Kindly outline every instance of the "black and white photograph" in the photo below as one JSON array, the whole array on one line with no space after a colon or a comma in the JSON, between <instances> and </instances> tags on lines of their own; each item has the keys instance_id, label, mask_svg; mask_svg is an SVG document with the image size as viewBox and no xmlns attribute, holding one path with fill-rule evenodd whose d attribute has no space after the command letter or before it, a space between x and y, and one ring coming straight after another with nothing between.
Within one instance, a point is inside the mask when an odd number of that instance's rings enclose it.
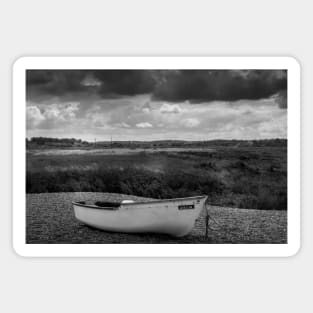
<instances>
[{"instance_id":1,"label":"black and white photograph","mask_svg":"<svg viewBox=\"0 0 313 313\"><path fill-rule=\"evenodd\" d=\"M26 240L26 244L156 244L287 244L287 216L287 119L288 109L287 86L287 69L272 70L244 69L155 69L26 69L26 77Z\"/></svg>"},{"instance_id":2,"label":"black and white photograph","mask_svg":"<svg viewBox=\"0 0 313 313\"><path fill-rule=\"evenodd\" d=\"M298 95L299 67L293 59L285 58L137 57L63 58L27 57L18 60L14 67L14 183L14 245L21 255L36 256L52 255L91 256L174 256L289 255L299 248L298 165L298 127L299 99Z\"/></svg>"}]
</instances>

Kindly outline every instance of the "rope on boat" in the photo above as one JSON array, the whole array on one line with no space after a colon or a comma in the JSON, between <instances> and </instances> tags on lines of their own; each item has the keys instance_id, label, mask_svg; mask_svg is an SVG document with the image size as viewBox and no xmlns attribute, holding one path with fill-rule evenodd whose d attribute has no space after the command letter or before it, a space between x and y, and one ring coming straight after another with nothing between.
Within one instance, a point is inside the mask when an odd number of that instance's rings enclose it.
<instances>
[{"instance_id":1,"label":"rope on boat","mask_svg":"<svg viewBox=\"0 0 313 313\"><path fill-rule=\"evenodd\" d=\"M227 229L213 218L211 214L210 216L208 209L209 205L206 200L205 204L206 218L205 216L206 225L205 238L208 238L208 230L216 231L223 230L228 233L234 235L234 233ZM218 227L217 229L210 226L210 220L212 220Z\"/></svg>"},{"instance_id":2,"label":"rope on boat","mask_svg":"<svg viewBox=\"0 0 313 313\"><path fill-rule=\"evenodd\" d=\"M238 237L238 233L235 232L231 230L227 229L228 228L218 222L217 220L210 215L208 209L209 205L207 201L205 202L206 218L206 229L205 238L208 238L208 230L217 231L221 230L230 235L236 237L234 238ZM215 224L219 227L217 228L212 228L210 225L210 220L212 220L214 224Z\"/></svg>"},{"instance_id":3,"label":"rope on boat","mask_svg":"<svg viewBox=\"0 0 313 313\"><path fill-rule=\"evenodd\" d=\"M208 209L208 204L209 203L205 202L205 210L206 214L205 219L205 224L206 228L205 233L205 238L208 238L208 231L210 230L214 231L218 231L220 229L215 229L210 226L210 220L211 220L217 225L221 228L223 227L209 214Z\"/></svg>"}]
</instances>

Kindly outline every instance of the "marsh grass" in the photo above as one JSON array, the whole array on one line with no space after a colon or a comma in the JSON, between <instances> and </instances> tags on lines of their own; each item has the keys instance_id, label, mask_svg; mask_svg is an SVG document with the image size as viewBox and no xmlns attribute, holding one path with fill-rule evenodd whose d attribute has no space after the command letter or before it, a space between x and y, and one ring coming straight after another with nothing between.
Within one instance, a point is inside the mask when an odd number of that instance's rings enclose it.
<instances>
[{"instance_id":1,"label":"marsh grass","mask_svg":"<svg viewBox=\"0 0 313 313\"><path fill-rule=\"evenodd\" d=\"M26 193L75 192L105 192L126 194L152 198L168 198L183 197L204 194L208 195L210 203L218 205L252 209L275 210L287 210L287 152L286 147L269 147L237 148L229 147L225 148L217 147L216 149L207 151L190 151L186 150L171 152L166 151L142 152L128 154L96 155L91 154L85 155L36 155L30 152L27 155Z\"/></svg>"}]
</instances>

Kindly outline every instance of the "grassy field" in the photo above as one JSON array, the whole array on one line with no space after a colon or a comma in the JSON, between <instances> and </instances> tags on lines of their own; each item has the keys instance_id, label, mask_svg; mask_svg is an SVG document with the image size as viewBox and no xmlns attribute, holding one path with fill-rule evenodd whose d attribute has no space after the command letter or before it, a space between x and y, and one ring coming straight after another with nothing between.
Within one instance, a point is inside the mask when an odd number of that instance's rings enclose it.
<instances>
[{"instance_id":1,"label":"grassy field","mask_svg":"<svg viewBox=\"0 0 313 313\"><path fill-rule=\"evenodd\" d=\"M209 232L208 237L205 237L205 217L204 210L197 220L191 233L184 237L178 238L165 235L155 234L128 234L107 232L95 229L87 226L75 219L71 201L93 200L95 201L102 200L119 201L126 198L138 199L138 197L118 194L102 193L83 193L75 192L73 193L52 193L28 194L26 198L26 243L31 244L40 244L44 243L59 244L83 244L138 243L177 244L186 243L195 244L202 243L215 244L240 243L244 244L269 243L277 243L282 244L287 243L287 212L274 210L251 210L213 206L209 206L209 213L218 223L218 225L212 223Z\"/></svg>"},{"instance_id":2,"label":"grassy field","mask_svg":"<svg viewBox=\"0 0 313 313\"><path fill-rule=\"evenodd\" d=\"M153 198L169 198L190 196L204 194L209 195L209 203L221 206L251 209L276 210L287 210L287 146L241 147L232 146L226 147L216 146L208 148L144 149L105 149L89 150L82 153L81 150L61 149L27 150L27 170L26 183L27 193L76 192L105 192L125 194Z\"/></svg>"}]
</instances>

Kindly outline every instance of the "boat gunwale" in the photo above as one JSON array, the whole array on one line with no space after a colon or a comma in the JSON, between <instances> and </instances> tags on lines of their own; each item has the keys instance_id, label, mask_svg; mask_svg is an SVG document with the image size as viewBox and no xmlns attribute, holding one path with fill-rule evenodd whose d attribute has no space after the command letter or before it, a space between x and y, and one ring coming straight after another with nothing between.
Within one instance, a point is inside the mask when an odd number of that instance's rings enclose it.
<instances>
[{"instance_id":1,"label":"boat gunwale","mask_svg":"<svg viewBox=\"0 0 313 313\"><path fill-rule=\"evenodd\" d=\"M140 204L148 204L153 203L153 204L157 203L168 202L172 202L185 200L189 200L198 199L207 198L207 195L200 195L202 196L197 196L181 198L165 199L157 199L149 201L150 200L130 203L121 203L119 207L102 207L94 205L83 204L73 201L72 200L72 205L89 208L96 209L101 209L105 210L116 211L120 209L122 207L135 205Z\"/></svg>"}]
</instances>

